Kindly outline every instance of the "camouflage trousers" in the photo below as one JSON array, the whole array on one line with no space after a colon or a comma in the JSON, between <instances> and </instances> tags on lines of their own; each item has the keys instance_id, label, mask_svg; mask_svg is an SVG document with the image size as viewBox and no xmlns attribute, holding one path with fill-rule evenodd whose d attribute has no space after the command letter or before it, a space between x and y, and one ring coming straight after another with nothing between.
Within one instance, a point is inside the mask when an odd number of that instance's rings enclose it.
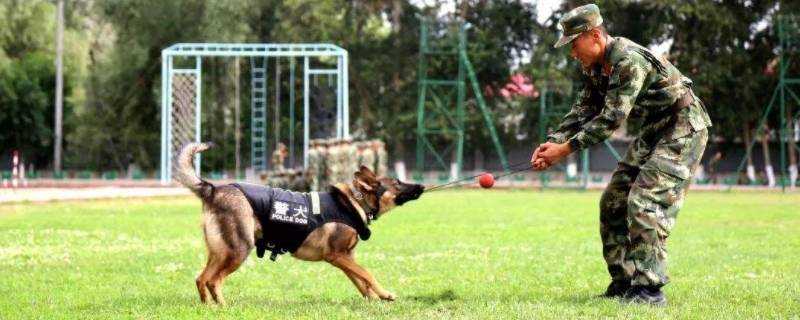
<instances>
[{"instance_id":1,"label":"camouflage trousers","mask_svg":"<svg viewBox=\"0 0 800 320\"><path fill-rule=\"evenodd\" d=\"M603 246L603 254L608 267L608 271L614 280L631 281L632 285L662 286L668 283L666 241L673 227L694 173L705 149L708 137L707 129L694 130L690 128L684 130L682 136L670 135L659 140L653 145L647 144L641 139L634 140L625 157L619 164L601 198L600 209L600 233Z\"/></svg>"}]
</instances>

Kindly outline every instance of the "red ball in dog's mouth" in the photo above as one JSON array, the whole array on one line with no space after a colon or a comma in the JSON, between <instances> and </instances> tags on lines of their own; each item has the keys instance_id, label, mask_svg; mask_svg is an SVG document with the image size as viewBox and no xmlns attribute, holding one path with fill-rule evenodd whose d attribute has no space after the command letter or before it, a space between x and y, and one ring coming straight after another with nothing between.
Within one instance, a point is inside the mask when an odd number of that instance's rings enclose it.
<instances>
[{"instance_id":1,"label":"red ball in dog's mouth","mask_svg":"<svg viewBox=\"0 0 800 320\"><path fill-rule=\"evenodd\" d=\"M494 179L493 175L489 173L484 173L479 176L478 181L481 187L484 188L491 188L493 185L495 180Z\"/></svg>"}]
</instances>

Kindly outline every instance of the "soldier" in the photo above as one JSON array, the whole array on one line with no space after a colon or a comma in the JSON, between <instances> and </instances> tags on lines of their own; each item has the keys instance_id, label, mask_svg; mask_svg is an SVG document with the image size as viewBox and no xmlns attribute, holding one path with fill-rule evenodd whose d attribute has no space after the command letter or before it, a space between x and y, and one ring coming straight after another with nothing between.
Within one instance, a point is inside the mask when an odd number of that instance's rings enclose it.
<instances>
[{"instance_id":1,"label":"soldier","mask_svg":"<svg viewBox=\"0 0 800 320\"><path fill-rule=\"evenodd\" d=\"M315 139L309 142L309 148L307 156L308 160L307 177L310 181L310 187L312 191L319 191L319 176L318 174L321 169L321 155L319 151L318 145L319 141Z\"/></svg>"},{"instance_id":2,"label":"soldier","mask_svg":"<svg viewBox=\"0 0 800 320\"><path fill-rule=\"evenodd\" d=\"M606 140L627 119L629 134L636 136L620 163L600 200L600 232L603 245L603 253L612 281L604 295L608 297L622 297L623 301L659 305L666 305L666 299L660 289L669 282L666 270L667 254L665 244L705 147L711 122L703 104L693 93L690 80L665 59L657 57L647 49L625 38L609 36L602 26L602 18L596 5L592 4L576 8L564 15L559 22L564 32L554 47L571 43L571 56L580 62L584 75L584 88L578 100L564 117L558 128L548 136L548 141L535 149L531 161L536 170L544 170L568 155Z\"/></svg>"},{"instance_id":3,"label":"soldier","mask_svg":"<svg viewBox=\"0 0 800 320\"><path fill-rule=\"evenodd\" d=\"M359 166L363 165L370 169L371 171L376 172L375 162L375 152L372 141L364 141L359 144L359 148L360 156Z\"/></svg>"},{"instance_id":4,"label":"soldier","mask_svg":"<svg viewBox=\"0 0 800 320\"><path fill-rule=\"evenodd\" d=\"M278 143L278 144L272 155L271 159L271 163L273 171L277 171L280 172L285 170L284 163L286 158L288 154L288 149L284 143Z\"/></svg>"},{"instance_id":5,"label":"soldier","mask_svg":"<svg viewBox=\"0 0 800 320\"><path fill-rule=\"evenodd\" d=\"M328 167L328 178L330 183L333 184L341 182L341 177L342 167L341 163L342 149L342 140L332 139L330 144L327 161Z\"/></svg>"},{"instance_id":6,"label":"soldier","mask_svg":"<svg viewBox=\"0 0 800 320\"><path fill-rule=\"evenodd\" d=\"M320 168L318 174L319 185L320 189L326 189L330 185L329 181L329 141L324 139L320 140L318 145L320 165L319 163Z\"/></svg>"},{"instance_id":7,"label":"soldier","mask_svg":"<svg viewBox=\"0 0 800 320\"><path fill-rule=\"evenodd\" d=\"M375 154L375 166L376 170L375 171L376 175L380 176L384 176L388 175L388 156L384 142L376 139L377 140L373 140L373 147Z\"/></svg>"},{"instance_id":8,"label":"soldier","mask_svg":"<svg viewBox=\"0 0 800 320\"><path fill-rule=\"evenodd\" d=\"M344 148L345 152L343 160L344 168L343 177L341 181L349 181L353 179L353 175L358 169L358 149L352 138L349 137L344 139Z\"/></svg>"}]
</instances>

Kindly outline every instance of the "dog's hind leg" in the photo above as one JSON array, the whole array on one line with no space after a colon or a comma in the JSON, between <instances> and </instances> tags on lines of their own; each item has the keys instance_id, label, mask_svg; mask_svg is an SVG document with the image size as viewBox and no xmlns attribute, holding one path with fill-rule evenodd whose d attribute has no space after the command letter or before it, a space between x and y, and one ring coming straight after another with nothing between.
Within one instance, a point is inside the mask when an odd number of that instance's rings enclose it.
<instances>
[{"instance_id":1,"label":"dog's hind leg","mask_svg":"<svg viewBox=\"0 0 800 320\"><path fill-rule=\"evenodd\" d=\"M225 278L239 268L246 259L254 246L254 239L255 227L254 220L246 215L250 214L241 210L234 210L217 216L223 237L220 238L224 243L224 250L220 250L219 262L210 274L210 278L207 285L213 299L219 304L225 304L225 300L222 293L222 289Z\"/></svg>"},{"instance_id":2,"label":"dog's hind leg","mask_svg":"<svg viewBox=\"0 0 800 320\"><path fill-rule=\"evenodd\" d=\"M204 213L203 220L203 226L204 238L206 245L208 256L206 264L203 270L196 279L196 283L201 302L208 303L208 295L210 290L209 285L211 280L221 267L224 259L228 254L229 249L225 242L221 237L220 226L218 221L212 213Z\"/></svg>"},{"instance_id":3,"label":"dog's hind leg","mask_svg":"<svg viewBox=\"0 0 800 320\"><path fill-rule=\"evenodd\" d=\"M206 271L211 261L210 256L207 260L206 265L201 273L197 276L196 280L196 284L200 299L202 303L208 303L208 292L206 284L208 280L207 272Z\"/></svg>"},{"instance_id":4,"label":"dog's hind leg","mask_svg":"<svg viewBox=\"0 0 800 320\"><path fill-rule=\"evenodd\" d=\"M219 304L225 305L225 301L222 292L222 288L225 278L232 273L237 270L248 256L249 250L237 250L239 251L233 252L224 259L220 266L210 280L207 285L213 299Z\"/></svg>"}]
</instances>

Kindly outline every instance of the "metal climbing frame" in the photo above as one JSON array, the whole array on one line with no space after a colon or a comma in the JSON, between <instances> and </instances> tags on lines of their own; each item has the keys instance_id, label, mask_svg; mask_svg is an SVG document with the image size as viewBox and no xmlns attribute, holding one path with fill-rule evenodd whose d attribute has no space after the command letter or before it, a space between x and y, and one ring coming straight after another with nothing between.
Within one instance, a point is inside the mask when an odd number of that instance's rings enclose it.
<instances>
[{"instance_id":1,"label":"metal climbing frame","mask_svg":"<svg viewBox=\"0 0 800 320\"><path fill-rule=\"evenodd\" d=\"M445 43L434 44L430 43L428 22L421 18L418 77L417 143L416 150L416 167L419 172L425 171L426 153L432 155L440 170L453 172L451 179L456 179L460 176L462 167L465 132L465 108L464 104L466 89L465 79L469 79L479 109L486 123L496 151L505 170L509 170L508 161L495 129L491 113L486 106L477 79L466 50L467 44L465 25L460 25L456 39L449 38ZM429 79L428 61L438 57L442 61L455 61L458 65L457 79ZM450 145L443 148L437 148L430 137L436 136L453 141ZM456 166L454 172L444 157L452 151ZM452 100L455 93L455 101Z\"/></svg>"},{"instance_id":2,"label":"metal climbing frame","mask_svg":"<svg viewBox=\"0 0 800 320\"><path fill-rule=\"evenodd\" d=\"M792 138L787 127L788 122L794 119L787 119L787 114L790 110L789 102L793 102L800 107L800 95L793 89L792 85L800 85L800 75L788 75L792 61L800 51L800 15L792 14L777 15L776 23L777 33L779 38L778 57L779 61L778 68L778 83L768 104L760 120L755 132L762 132L772 110L776 103L779 105L779 116L780 122L779 126L780 162L780 182L783 192L789 184L787 157L787 146ZM747 160L745 155L739 164L735 173L736 178L742 172ZM747 147L747 154L749 154L758 139L752 139ZM735 182L731 181L729 185L729 190Z\"/></svg>"},{"instance_id":3,"label":"metal climbing frame","mask_svg":"<svg viewBox=\"0 0 800 320\"><path fill-rule=\"evenodd\" d=\"M294 58L303 58L303 165L307 166L307 155L310 132L310 104L309 79L319 75L328 75L336 78L336 138L349 137L348 52L340 47L330 44L236 44L214 43L179 43L162 50L161 127L161 141L160 176L162 184L167 184L171 181L174 168L173 158L183 144L193 141L200 142L201 136L202 57L251 57L252 115L251 145L253 148L251 156L251 164L256 171L265 170L267 153L267 66L268 58L291 58L291 70L294 71ZM333 58L336 62L336 69L313 69L310 59ZM177 58L194 60L191 67L175 68ZM290 91L291 110L293 116L294 82ZM201 159L199 155L195 158L195 169L199 172ZM295 78L292 71L291 79Z\"/></svg>"}]
</instances>

